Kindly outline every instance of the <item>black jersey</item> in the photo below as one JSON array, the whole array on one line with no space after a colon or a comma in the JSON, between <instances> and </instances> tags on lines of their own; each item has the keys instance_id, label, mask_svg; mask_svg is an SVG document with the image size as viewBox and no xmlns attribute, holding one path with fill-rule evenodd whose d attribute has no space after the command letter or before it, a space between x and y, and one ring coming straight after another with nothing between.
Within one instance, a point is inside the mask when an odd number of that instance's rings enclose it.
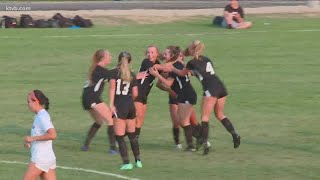
<instances>
[{"instance_id":1,"label":"black jersey","mask_svg":"<svg viewBox=\"0 0 320 180\"><path fill-rule=\"evenodd\" d=\"M189 61L187 64L186 68L190 70L192 73L194 75L199 79L202 85L205 97L206 96L212 96L219 97L219 98L227 95L227 93L223 83L218 77L215 73L213 66L213 64L210 59L204 56L200 56L199 59L194 59Z\"/></svg>"},{"instance_id":2,"label":"black jersey","mask_svg":"<svg viewBox=\"0 0 320 180\"><path fill-rule=\"evenodd\" d=\"M170 72L168 76L174 79L174 81L171 87L177 94L178 96L178 101L179 103L183 103L196 104L196 93L190 82L190 80L188 76L186 75L182 77L177 74L173 72ZM182 70L184 67L184 66L180 61L176 61L173 65L176 69Z\"/></svg>"},{"instance_id":3,"label":"black jersey","mask_svg":"<svg viewBox=\"0 0 320 180\"><path fill-rule=\"evenodd\" d=\"M141 79L137 80L138 90L138 96L136 100L137 101L141 102L145 104L147 103L147 98L153 85L155 77L151 75L148 76L148 77ZM160 64L161 63L157 60L154 62L153 62L148 59L144 59L139 70L139 72L142 72L149 73L149 68L156 64Z\"/></svg>"},{"instance_id":4,"label":"black jersey","mask_svg":"<svg viewBox=\"0 0 320 180\"><path fill-rule=\"evenodd\" d=\"M137 83L136 78L134 73L132 73L133 78L132 78L131 82L127 82L122 80L120 74L120 70L117 68L110 70L111 77L110 78L110 79L114 79L116 81L115 98L115 102L118 101L122 100L126 100L131 99L132 101L132 88L135 86L137 86Z\"/></svg>"},{"instance_id":5,"label":"black jersey","mask_svg":"<svg viewBox=\"0 0 320 180\"><path fill-rule=\"evenodd\" d=\"M125 119L134 119L136 116L136 112L134 104L132 97L132 90L134 86L137 86L137 82L134 73L132 73L133 78L132 78L131 82L127 82L122 80L120 74L120 72L118 68L116 68L110 71L112 75L110 79L114 79L116 84L115 89L115 95L114 104L117 110L116 114L114 115L118 118Z\"/></svg>"},{"instance_id":6,"label":"black jersey","mask_svg":"<svg viewBox=\"0 0 320 180\"><path fill-rule=\"evenodd\" d=\"M84 109L89 109L95 105L101 103L102 101L100 97L103 91L105 83L110 77L111 74L110 73L107 69L100 66L96 66L92 73L91 83L90 84L90 80L87 80L83 89L82 100L83 105Z\"/></svg>"}]
</instances>

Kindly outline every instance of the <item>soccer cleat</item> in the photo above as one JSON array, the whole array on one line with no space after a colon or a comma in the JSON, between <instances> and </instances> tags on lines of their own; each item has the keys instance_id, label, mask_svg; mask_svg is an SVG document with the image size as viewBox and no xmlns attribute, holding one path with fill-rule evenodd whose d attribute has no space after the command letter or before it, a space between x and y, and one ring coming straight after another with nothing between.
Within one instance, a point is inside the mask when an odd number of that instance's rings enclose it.
<instances>
[{"instance_id":1,"label":"soccer cleat","mask_svg":"<svg viewBox=\"0 0 320 180\"><path fill-rule=\"evenodd\" d=\"M142 167L142 163L139 159L137 162L136 160L136 167L138 168L142 168L143 166Z\"/></svg>"},{"instance_id":2,"label":"soccer cleat","mask_svg":"<svg viewBox=\"0 0 320 180\"><path fill-rule=\"evenodd\" d=\"M123 164L120 168L120 170L132 170L133 169L133 165L129 163L130 164Z\"/></svg>"},{"instance_id":3,"label":"soccer cleat","mask_svg":"<svg viewBox=\"0 0 320 180\"><path fill-rule=\"evenodd\" d=\"M233 137L234 149L238 148L240 145L240 137L241 139L240 135L235 135L237 136Z\"/></svg>"},{"instance_id":4,"label":"soccer cleat","mask_svg":"<svg viewBox=\"0 0 320 180\"><path fill-rule=\"evenodd\" d=\"M196 149L193 145L189 145L185 150L185 151L194 152L196 151Z\"/></svg>"},{"instance_id":5,"label":"soccer cleat","mask_svg":"<svg viewBox=\"0 0 320 180\"><path fill-rule=\"evenodd\" d=\"M84 145L79 149L82 151L88 151L89 150L89 146Z\"/></svg>"},{"instance_id":6,"label":"soccer cleat","mask_svg":"<svg viewBox=\"0 0 320 180\"><path fill-rule=\"evenodd\" d=\"M114 149L110 149L108 152L109 154L114 155L118 154L118 151Z\"/></svg>"},{"instance_id":7,"label":"soccer cleat","mask_svg":"<svg viewBox=\"0 0 320 180\"><path fill-rule=\"evenodd\" d=\"M209 153L211 146L210 142L207 141L204 145L204 148L203 155L207 155Z\"/></svg>"},{"instance_id":8,"label":"soccer cleat","mask_svg":"<svg viewBox=\"0 0 320 180\"><path fill-rule=\"evenodd\" d=\"M180 144L176 144L175 147L176 150L181 150L182 149L182 145Z\"/></svg>"}]
</instances>

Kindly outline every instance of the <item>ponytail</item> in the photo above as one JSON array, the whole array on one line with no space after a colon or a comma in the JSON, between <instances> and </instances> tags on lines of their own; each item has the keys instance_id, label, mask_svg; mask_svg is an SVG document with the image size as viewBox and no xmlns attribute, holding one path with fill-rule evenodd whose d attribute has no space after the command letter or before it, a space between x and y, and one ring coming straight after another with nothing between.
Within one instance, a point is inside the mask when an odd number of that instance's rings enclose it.
<instances>
[{"instance_id":1,"label":"ponytail","mask_svg":"<svg viewBox=\"0 0 320 180\"><path fill-rule=\"evenodd\" d=\"M129 65L129 64L131 61L131 54L127 52L122 52L119 54L118 61L118 66L120 70L120 76L122 80L127 82L131 82L132 78L133 79Z\"/></svg>"},{"instance_id":2,"label":"ponytail","mask_svg":"<svg viewBox=\"0 0 320 180\"><path fill-rule=\"evenodd\" d=\"M105 50L101 49L97 50L93 55L91 65L88 72L88 79L91 85L92 81L92 74L97 65L97 63L101 61L104 57L105 53Z\"/></svg>"},{"instance_id":3,"label":"ponytail","mask_svg":"<svg viewBox=\"0 0 320 180\"><path fill-rule=\"evenodd\" d=\"M185 50L184 53L187 55L192 55L195 59L199 59L200 56L202 56L205 48L205 46L202 42L198 40L194 40L189 46L187 49L189 50Z\"/></svg>"},{"instance_id":4,"label":"ponytail","mask_svg":"<svg viewBox=\"0 0 320 180\"><path fill-rule=\"evenodd\" d=\"M49 99L45 96L43 92L39 90L34 90L33 92L35 96L39 102L39 104L40 104L47 110L49 110L49 106L50 102L49 104Z\"/></svg>"}]
</instances>

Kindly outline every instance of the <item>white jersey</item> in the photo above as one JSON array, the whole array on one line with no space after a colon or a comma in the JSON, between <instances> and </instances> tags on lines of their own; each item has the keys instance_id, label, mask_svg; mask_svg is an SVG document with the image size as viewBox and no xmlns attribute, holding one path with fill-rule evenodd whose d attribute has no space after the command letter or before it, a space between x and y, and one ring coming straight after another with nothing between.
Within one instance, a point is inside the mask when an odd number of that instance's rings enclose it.
<instances>
[{"instance_id":1,"label":"white jersey","mask_svg":"<svg viewBox=\"0 0 320 180\"><path fill-rule=\"evenodd\" d=\"M52 161L56 159L52 146L52 140L48 140L44 141L33 141L31 144L31 161L34 162L45 162ZM46 110L42 108L35 116L33 124L31 131L31 136L40 136L46 134L48 129L54 128L53 124L52 124L50 116Z\"/></svg>"}]
</instances>

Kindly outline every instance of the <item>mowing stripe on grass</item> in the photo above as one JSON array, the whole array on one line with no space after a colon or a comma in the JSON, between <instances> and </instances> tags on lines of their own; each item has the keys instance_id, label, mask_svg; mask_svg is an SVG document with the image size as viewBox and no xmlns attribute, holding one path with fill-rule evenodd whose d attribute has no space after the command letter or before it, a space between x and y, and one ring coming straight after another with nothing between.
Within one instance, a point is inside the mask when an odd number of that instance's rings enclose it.
<instances>
[{"instance_id":1,"label":"mowing stripe on grass","mask_svg":"<svg viewBox=\"0 0 320 180\"><path fill-rule=\"evenodd\" d=\"M103 175L108 176L112 176L120 179L133 180L140 180L136 178L131 178L129 177L116 174L105 172L93 170L80 168L73 167L59 166L55 166L60 169L70 170L86 172L91 173ZM20 164L27 165L28 163L17 161L12 161L0 160L1 163L12 164Z\"/></svg>"},{"instance_id":2,"label":"mowing stripe on grass","mask_svg":"<svg viewBox=\"0 0 320 180\"><path fill-rule=\"evenodd\" d=\"M232 31L218 32L190 33L185 33L165 34L101 34L73 35L58 35L44 36L40 36L40 38L77 38L96 37L126 37L145 36L153 36L158 35L156 36L171 35L178 35L193 36L210 35L233 34L252 33L260 33L279 32L285 32L296 33L315 32L320 32L320 29L300 29L295 30L290 30L270 31L265 30L249 31ZM1 39L15 39L24 38L26 37L10 36L0 36Z\"/></svg>"}]
</instances>

